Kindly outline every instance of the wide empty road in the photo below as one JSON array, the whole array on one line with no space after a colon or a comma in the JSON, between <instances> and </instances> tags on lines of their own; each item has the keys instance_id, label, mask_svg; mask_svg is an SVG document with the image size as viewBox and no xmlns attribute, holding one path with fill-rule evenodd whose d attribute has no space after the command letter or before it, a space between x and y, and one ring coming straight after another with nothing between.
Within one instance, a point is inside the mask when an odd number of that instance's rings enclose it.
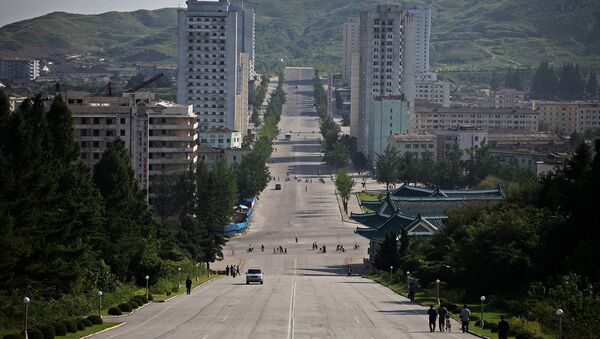
<instances>
[{"instance_id":1,"label":"wide empty road","mask_svg":"<svg viewBox=\"0 0 600 339\"><path fill-rule=\"evenodd\" d=\"M453 334L429 333L425 309L411 303L388 289L359 276L346 277L346 262L358 262L366 255L367 243L352 232L356 226L342 221L329 170L321 162L317 117L313 105L312 68L287 68L285 72L287 100L280 125L281 133L274 145L276 149L269 164L272 175L276 177L261 196L256 208L251 228L246 234L230 240L224 253L245 260L244 269L255 266L261 267L265 273L265 285L246 285L243 275L237 278L226 277L214 281L194 290L190 296L184 295L162 304L152 304L124 319L126 325L99 335L103 338L279 338L436 338L469 337L459 332L458 325ZM311 250L312 242L327 246L327 254ZM274 254L273 250L277 245L287 249L287 254ZM345 246L346 253L335 252L337 243ZM356 241L361 245L359 251L351 249ZM256 251L250 254L246 250L251 243ZM284 135L291 132L293 138L286 142ZM276 183L282 184L282 190L273 190ZM260 252L260 244L265 245L265 252ZM326 178L325 183L318 182L320 177ZM291 181L284 181L288 172Z\"/></svg>"}]
</instances>

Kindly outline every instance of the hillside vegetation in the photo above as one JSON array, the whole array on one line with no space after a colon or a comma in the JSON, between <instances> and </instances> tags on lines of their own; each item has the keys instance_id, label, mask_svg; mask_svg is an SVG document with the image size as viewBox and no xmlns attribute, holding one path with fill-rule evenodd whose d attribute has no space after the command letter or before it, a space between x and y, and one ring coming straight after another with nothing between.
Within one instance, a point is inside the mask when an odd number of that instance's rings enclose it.
<instances>
[{"instance_id":1,"label":"hillside vegetation","mask_svg":"<svg viewBox=\"0 0 600 339\"><path fill-rule=\"evenodd\" d=\"M416 2L432 8L431 62L435 69L450 69L491 68L510 66L534 66L546 58L552 65L568 61L588 65L600 66L600 2L592 0L453 0L420 0ZM52 54L63 54L73 52L88 52L115 60L134 61L175 62L177 9L168 8L154 11L142 10L128 13L110 12L98 15L81 15L56 12L41 17L12 24L0 28L0 57L42 57ZM390 1L333 0L304 0L292 1L270 0L253 0L256 10L257 55L259 67L274 64L282 58L291 63L337 68L341 53L341 25L349 17L357 17L361 10L379 3L395 3Z\"/></svg>"}]
</instances>

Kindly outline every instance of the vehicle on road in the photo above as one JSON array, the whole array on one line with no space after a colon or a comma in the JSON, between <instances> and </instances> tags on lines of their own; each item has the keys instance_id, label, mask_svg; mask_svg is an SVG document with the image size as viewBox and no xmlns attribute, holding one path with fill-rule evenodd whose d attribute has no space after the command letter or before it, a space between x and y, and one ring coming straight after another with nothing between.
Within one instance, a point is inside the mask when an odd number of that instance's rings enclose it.
<instances>
[{"instance_id":1,"label":"vehicle on road","mask_svg":"<svg viewBox=\"0 0 600 339\"><path fill-rule=\"evenodd\" d=\"M286 135L285 133L285 139L287 140L291 140L291 133L287 133Z\"/></svg>"},{"instance_id":2,"label":"vehicle on road","mask_svg":"<svg viewBox=\"0 0 600 339\"><path fill-rule=\"evenodd\" d=\"M261 269L257 267L250 267L246 273L246 284L250 284L252 282L257 282L261 284L263 284L264 280L264 275Z\"/></svg>"},{"instance_id":3,"label":"vehicle on road","mask_svg":"<svg viewBox=\"0 0 600 339\"><path fill-rule=\"evenodd\" d=\"M275 190L281 190L282 188L281 184L276 184L275 186Z\"/></svg>"}]
</instances>

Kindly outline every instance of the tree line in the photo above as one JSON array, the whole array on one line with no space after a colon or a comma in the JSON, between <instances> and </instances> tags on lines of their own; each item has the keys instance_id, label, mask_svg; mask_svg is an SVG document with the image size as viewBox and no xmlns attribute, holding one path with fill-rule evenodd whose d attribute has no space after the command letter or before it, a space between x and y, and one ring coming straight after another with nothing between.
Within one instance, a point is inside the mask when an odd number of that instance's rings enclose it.
<instances>
[{"instance_id":1,"label":"tree line","mask_svg":"<svg viewBox=\"0 0 600 339\"><path fill-rule=\"evenodd\" d=\"M557 70L546 61L540 63L533 76L530 83L530 96L534 99L593 99L598 98L599 89L596 71L592 69L587 74L582 71L579 65L571 63L565 63L560 70ZM508 68L505 74L504 82L501 81L496 71L492 72L490 83L490 88L495 91L502 86L518 90L523 91L530 76L526 70Z\"/></svg>"},{"instance_id":2,"label":"tree line","mask_svg":"<svg viewBox=\"0 0 600 339\"><path fill-rule=\"evenodd\" d=\"M563 319L565 338L595 338L600 328L594 319L596 310L600 308L600 270L597 264L600 260L600 223L595 213L598 208L596 194L600 188L600 139L595 140L595 157L589 145L581 144L571 161L565 166L546 176L510 186L503 202L488 205L472 204L451 213L443 228L429 240L400 234L401 244L397 246L396 235L390 234L377 250L380 268L387 270L391 266L398 267L397 276L409 270L412 276L419 278L422 287L432 286L437 278L443 282L443 294L456 300L474 300L482 294L512 313L551 328L555 325L554 311L559 308L565 311Z\"/></svg>"},{"instance_id":3,"label":"tree line","mask_svg":"<svg viewBox=\"0 0 600 339\"><path fill-rule=\"evenodd\" d=\"M524 182L534 177L535 174L532 170L521 168L515 160L506 165L501 165L498 160L491 156L487 145L483 145L467 150L468 160L463 160L463 151L459 149L457 145L452 145L445 153L443 158L435 161L432 153L427 152L421 157L417 157L409 152L402 154L392 145L388 145L382 154L377 154L375 172L378 182L385 183L387 187L398 182L408 182L419 183L429 186L434 186L446 188L471 187L481 187L492 188L500 185L506 188L509 182Z\"/></svg>"}]
</instances>

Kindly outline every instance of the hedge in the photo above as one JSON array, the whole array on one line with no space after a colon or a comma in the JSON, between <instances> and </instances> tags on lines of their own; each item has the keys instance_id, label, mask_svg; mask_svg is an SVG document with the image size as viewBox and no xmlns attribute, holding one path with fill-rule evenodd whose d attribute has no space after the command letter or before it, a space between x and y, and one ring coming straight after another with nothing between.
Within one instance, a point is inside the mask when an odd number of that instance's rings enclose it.
<instances>
[{"instance_id":1,"label":"hedge","mask_svg":"<svg viewBox=\"0 0 600 339\"><path fill-rule=\"evenodd\" d=\"M101 317L97 315L91 315L86 318L93 324L97 324L96 325L104 323Z\"/></svg>"},{"instance_id":2,"label":"hedge","mask_svg":"<svg viewBox=\"0 0 600 339\"><path fill-rule=\"evenodd\" d=\"M58 322L54 322L56 323L52 323L53 328L54 326L55 334L58 336L65 336L67 333L67 329L64 323Z\"/></svg>"},{"instance_id":3,"label":"hedge","mask_svg":"<svg viewBox=\"0 0 600 339\"><path fill-rule=\"evenodd\" d=\"M76 331L78 330L77 323L72 319L67 319L63 321L63 323L65 326L67 330L67 332L72 333L78 332Z\"/></svg>"},{"instance_id":4,"label":"hedge","mask_svg":"<svg viewBox=\"0 0 600 339\"><path fill-rule=\"evenodd\" d=\"M76 322L78 331L80 331L85 330L86 326L82 319L76 319L75 322Z\"/></svg>"},{"instance_id":5,"label":"hedge","mask_svg":"<svg viewBox=\"0 0 600 339\"><path fill-rule=\"evenodd\" d=\"M39 328L43 335L44 339L55 339L53 338L57 335L56 334L54 327L51 325L41 325L43 326L39 326Z\"/></svg>"},{"instance_id":6,"label":"hedge","mask_svg":"<svg viewBox=\"0 0 600 339\"><path fill-rule=\"evenodd\" d=\"M132 306L128 303L122 303L118 305L118 308L123 312L131 312L132 310Z\"/></svg>"},{"instance_id":7,"label":"hedge","mask_svg":"<svg viewBox=\"0 0 600 339\"><path fill-rule=\"evenodd\" d=\"M118 307L113 307L115 306L108 308L108 314L111 315L117 315L117 316L122 314L122 312L120 308Z\"/></svg>"}]
</instances>

